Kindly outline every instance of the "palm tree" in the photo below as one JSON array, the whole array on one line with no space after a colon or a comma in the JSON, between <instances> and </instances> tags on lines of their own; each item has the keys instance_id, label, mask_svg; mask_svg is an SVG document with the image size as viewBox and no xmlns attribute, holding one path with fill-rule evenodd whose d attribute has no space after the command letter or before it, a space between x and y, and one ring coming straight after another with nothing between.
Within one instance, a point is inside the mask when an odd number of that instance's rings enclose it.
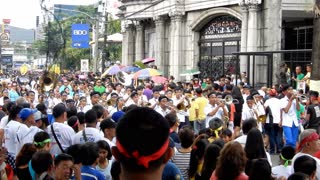
<instances>
[{"instance_id":1,"label":"palm tree","mask_svg":"<svg viewBox=\"0 0 320 180\"><path fill-rule=\"evenodd\" d=\"M320 64L320 0L315 0L314 8L314 12L313 31L313 35L312 54L312 60L311 58L312 65L312 69L310 81L310 90L314 90L319 91L320 87L320 74L319 70Z\"/></svg>"}]
</instances>

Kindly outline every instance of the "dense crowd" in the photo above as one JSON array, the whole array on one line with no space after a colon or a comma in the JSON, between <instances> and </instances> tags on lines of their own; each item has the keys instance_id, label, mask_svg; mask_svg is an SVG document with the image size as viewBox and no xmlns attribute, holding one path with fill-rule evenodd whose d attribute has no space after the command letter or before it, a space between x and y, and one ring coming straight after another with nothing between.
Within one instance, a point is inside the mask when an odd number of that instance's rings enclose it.
<instances>
[{"instance_id":1,"label":"dense crowd","mask_svg":"<svg viewBox=\"0 0 320 180\"><path fill-rule=\"evenodd\" d=\"M173 77L161 85L147 79L132 83L132 86L125 86L112 77L103 78L90 74L85 77L76 73L66 73L52 80L54 85L49 89L44 87L43 77L31 77L26 81L21 81L19 76L13 76L2 81L0 101L0 140L3 146L0 150L0 165L1 179L84 179L188 179L192 180L267 179L320 179L320 155L319 126L320 118L319 93L315 91L304 92L287 83L275 85L271 88L262 87L256 90L247 83L244 74L238 80L233 76L224 76L217 80L208 78L200 80L195 78L188 82L176 82ZM296 68L297 75L289 79L296 82L309 80L310 75L303 76L298 74L300 67ZM278 155L280 162L272 162L270 155Z\"/></svg>"}]
</instances>

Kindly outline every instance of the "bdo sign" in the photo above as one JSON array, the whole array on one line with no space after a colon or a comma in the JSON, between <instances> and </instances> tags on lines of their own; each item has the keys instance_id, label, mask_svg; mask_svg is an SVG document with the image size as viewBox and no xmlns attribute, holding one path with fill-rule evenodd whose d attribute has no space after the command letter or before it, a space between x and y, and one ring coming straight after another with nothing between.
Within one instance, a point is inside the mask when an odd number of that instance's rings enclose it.
<instances>
[{"instance_id":1,"label":"bdo sign","mask_svg":"<svg viewBox=\"0 0 320 180\"><path fill-rule=\"evenodd\" d=\"M75 48L89 48L89 43L90 39L89 34L89 28L90 28L89 24L73 24L71 28L72 40L72 47Z\"/></svg>"}]
</instances>

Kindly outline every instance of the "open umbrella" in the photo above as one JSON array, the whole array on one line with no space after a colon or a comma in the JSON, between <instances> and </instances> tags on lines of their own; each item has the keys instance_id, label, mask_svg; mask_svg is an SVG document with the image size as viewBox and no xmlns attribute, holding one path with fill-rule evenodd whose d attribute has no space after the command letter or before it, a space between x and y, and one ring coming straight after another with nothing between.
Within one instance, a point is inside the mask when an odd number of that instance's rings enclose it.
<instances>
[{"instance_id":1,"label":"open umbrella","mask_svg":"<svg viewBox=\"0 0 320 180\"><path fill-rule=\"evenodd\" d=\"M167 79L166 77L160 76L154 76L150 79L156 83L160 84L164 84Z\"/></svg>"},{"instance_id":2,"label":"open umbrella","mask_svg":"<svg viewBox=\"0 0 320 180\"><path fill-rule=\"evenodd\" d=\"M103 77L107 75L114 75L120 71L121 71L120 67L118 65L114 65L110 67L100 76Z\"/></svg>"},{"instance_id":3,"label":"open umbrella","mask_svg":"<svg viewBox=\"0 0 320 180\"><path fill-rule=\"evenodd\" d=\"M147 64L155 61L155 59L153 58L145 58L147 59L143 59L142 62L145 64Z\"/></svg>"},{"instance_id":4,"label":"open umbrella","mask_svg":"<svg viewBox=\"0 0 320 180\"><path fill-rule=\"evenodd\" d=\"M190 76L202 73L198 70L196 69L189 69L191 70L186 70L181 73L180 76Z\"/></svg>"},{"instance_id":5,"label":"open umbrella","mask_svg":"<svg viewBox=\"0 0 320 180\"><path fill-rule=\"evenodd\" d=\"M133 66L127 66L122 68L121 69L121 70L127 73L132 73L133 72L134 73L140 70L141 70L141 68Z\"/></svg>"},{"instance_id":6,"label":"open umbrella","mask_svg":"<svg viewBox=\"0 0 320 180\"><path fill-rule=\"evenodd\" d=\"M133 79L145 79L150 77L157 76L161 75L161 74L158 70L150 68L145 68L147 69L143 69L137 72L133 75Z\"/></svg>"}]
</instances>

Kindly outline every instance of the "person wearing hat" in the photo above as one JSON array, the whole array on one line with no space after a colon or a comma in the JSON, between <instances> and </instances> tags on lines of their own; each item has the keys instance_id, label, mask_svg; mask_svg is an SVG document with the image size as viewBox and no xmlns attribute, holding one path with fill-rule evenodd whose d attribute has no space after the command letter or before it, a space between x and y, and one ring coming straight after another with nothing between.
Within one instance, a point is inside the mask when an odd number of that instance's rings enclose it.
<instances>
[{"instance_id":1,"label":"person wearing hat","mask_svg":"<svg viewBox=\"0 0 320 180\"><path fill-rule=\"evenodd\" d=\"M276 89L270 89L269 93L269 97L264 104L264 109L265 107L267 117L265 125L265 131L269 138L270 150L270 154L276 153L280 153L281 149L281 137L279 124L280 120L280 101L277 97L277 93Z\"/></svg>"},{"instance_id":2,"label":"person wearing hat","mask_svg":"<svg viewBox=\"0 0 320 180\"><path fill-rule=\"evenodd\" d=\"M244 101L246 102L247 97L250 95L250 89L251 89L250 85L244 85L242 89L243 97Z\"/></svg>"},{"instance_id":3,"label":"person wearing hat","mask_svg":"<svg viewBox=\"0 0 320 180\"><path fill-rule=\"evenodd\" d=\"M19 112L18 116L21 120L21 126L18 128L17 133L16 140L17 138L17 152L19 152L22 146L26 143L32 143L33 141L34 135L42 130L36 126L35 118L34 114L39 111L28 108L24 108Z\"/></svg>"}]
</instances>

